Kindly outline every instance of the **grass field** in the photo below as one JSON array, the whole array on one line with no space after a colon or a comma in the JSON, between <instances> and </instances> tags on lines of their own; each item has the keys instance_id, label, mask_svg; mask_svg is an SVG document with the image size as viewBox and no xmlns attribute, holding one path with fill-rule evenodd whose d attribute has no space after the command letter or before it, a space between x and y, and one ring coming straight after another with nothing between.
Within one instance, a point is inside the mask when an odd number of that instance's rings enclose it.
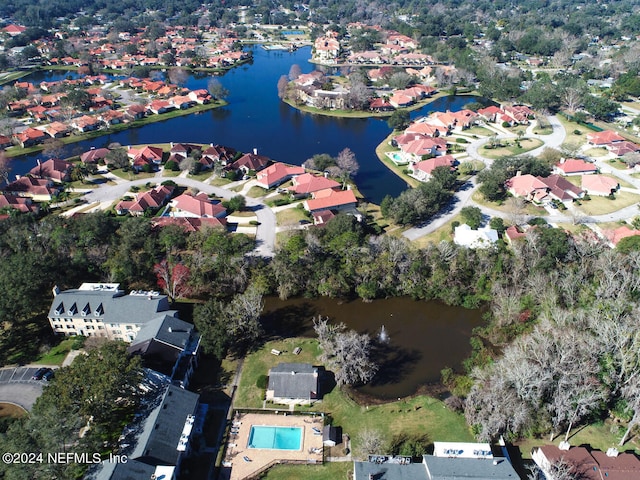
<instances>
[{"instance_id":1,"label":"grass field","mask_svg":"<svg viewBox=\"0 0 640 480\"><path fill-rule=\"evenodd\" d=\"M509 198L502 204L486 200L480 192L476 191L472 196L473 201L479 204L495 210L501 211L507 213L514 213L514 207L509 203ZM549 214L544 208L535 206L529 202L525 202L525 204L521 211L517 212L519 214L529 215L543 217Z\"/></svg>"},{"instance_id":2,"label":"grass field","mask_svg":"<svg viewBox=\"0 0 640 480\"><path fill-rule=\"evenodd\" d=\"M543 145L545 143L538 139L522 138L520 141L521 147L518 147L515 142L503 147L491 149L482 148L481 155L488 158L495 159L505 156L514 155L519 155L533 150Z\"/></svg>"},{"instance_id":3,"label":"grass field","mask_svg":"<svg viewBox=\"0 0 640 480\"><path fill-rule=\"evenodd\" d=\"M446 223L444 225L433 232L418 239L411 243L418 247L422 248L426 247L429 243L437 244L443 241L450 241L453 239L452 228L452 224L455 220L461 223L464 223L460 215L455 215Z\"/></svg>"},{"instance_id":4,"label":"grass field","mask_svg":"<svg viewBox=\"0 0 640 480\"><path fill-rule=\"evenodd\" d=\"M77 340L73 338L68 338L63 340L57 345L51 348L48 352L44 353L37 358L34 363L38 364L51 365L61 365L68 353L68 352L72 350L72 346Z\"/></svg>"},{"instance_id":5,"label":"grass field","mask_svg":"<svg viewBox=\"0 0 640 480\"><path fill-rule=\"evenodd\" d=\"M606 148L600 147L593 147L595 148L590 148L584 152L585 155L590 157L597 158L608 156L609 152Z\"/></svg>"},{"instance_id":6,"label":"grass field","mask_svg":"<svg viewBox=\"0 0 640 480\"><path fill-rule=\"evenodd\" d=\"M591 200L582 202L583 205L576 207L582 212L588 215L602 215L611 213L631 205L640 201L640 195L635 194L628 192L616 192L614 201L606 197L591 195Z\"/></svg>"},{"instance_id":7,"label":"grass field","mask_svg":"<svg viewBox=\"0 0 640 480\"><path fill-rule=\"evenodd\" d=\"M323 412L331 417L333 424L338 425L356 442L359 433L366 429L377 429L386 439L404 432L409 435L421 435L426 433L431 440L472 441L473 437L468 428L462 415L452 412L439 400L426 396L417 396L379 405L360 405L353 400L340 388L334 387L332 391L326 394L321 402L309 407L295 407L300 411ZM319 348L316 339L291 338L267 343L259 350L246 357L240 384L236 394L235 407L247 407L258 408L262 407L264 391L255 385L260 375L267 375L270 368L281 362L301 362L319 365ZM291 353L295 347L302 347L301 353L296 356ZM271 348L284 352L278 356L271 354ZM266 405L271 408L276 407L271 404Z\"/></svg>"},{"instance_id":8,"label":"grass field","mask_svg":"<svg viewBox=\"0 0 640 480\"><path fill-rule=\"evenodd\" d=\"M306 215L304 210L297 208L293 207L276 212L276 222L278 226L297 226L299 222L305 220L310 221Z\"/></svg>"},{"instance_id":9,"label":"grass field","mask_svg":"<svg viewBox=\"0 0 640 480\"><path fill-rule=\"evenodd\" d=\"M27 412L21 407L13 404L5 403L0 403L0 418L5 417L19 418L27 415Z\"/></svg>"},{"instance_id":10,"label":"grass field","mask_svg":"<svg viewBox=\"0 0 640 480\"><path fill-rule=\"evenodd\" d=\"M277 465L270 469L262 478L268 480L298 480L302 479L307 480L349 480L354 468L352 462L339 462L337 463L326 463L322 465Z\"/></svg>"}]
</instances>

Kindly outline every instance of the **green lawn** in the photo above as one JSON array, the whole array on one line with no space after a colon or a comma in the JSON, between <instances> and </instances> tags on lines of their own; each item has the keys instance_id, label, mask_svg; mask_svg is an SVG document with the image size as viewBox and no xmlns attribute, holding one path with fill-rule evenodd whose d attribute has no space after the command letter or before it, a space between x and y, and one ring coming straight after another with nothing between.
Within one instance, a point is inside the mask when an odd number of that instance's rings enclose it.
<instances>
[{"instance_id":1,"label":"green lawn","mask_svg":"<svg viewBox=\"0 0 640 480\"><path fill-rule=\"evenodd\" d=\"M476 191L472 196L472 200L478 204L493 209L507 213L513 213L513 206L510 205L509 198L503 203L493 202L486 200L480 192ZM535 206L529 202L525 202L525 205L520 214L530 215L542 217L548 215L548 213L544 208Z\"/></svg>"},{"instance_id":2,"label":"green lawn","mask_svg":"<svg viewBox=\"0 0 640 480\"><path fill-rule=\"evenodd\" d=\"M413 244L420 248L424 248L430 243L437 244L443 241L450 241L453 239L452 228L452 223L457 220L460 224L464 223L460 215L456 215L441 227L429 234L419 238Z\"/></svg>"},{"instance_id":3,"label":"green lawn","mask_svg":"<svg viewBox=\"0 0 640 480\"><path fill-rule=\"evenodd\" d=\"M591 195L591 200L587 201L582 201L582 205L577 207L579 210L588 215L602 215L611 213L631 205L640 201L640 195L622 191L624 192L615 192L615 200L612 200L607 197Z\"/></svg>"},{"instance_id":4,"label":"green lawn","mask_svg":"<svg viewBox=\"0 0 640 480\"><path fill-rule=\"evenodd\" d=\"M588 149L584 153L584 154L590 157L597 158L606 156L610 153L609 152L606 148L600 147L596 147Z\"/></svg>"},{"instance_id":5,"label":"green lawn","mask_svg":"<svg viewBox=\"0 0 640 480\"><path fill-rule=\"evenodd\" d=\"M67 355L72 349L72 347L77 340L74 338L68 338L63 340L57 345L53 347L48 351L39 356L33 363L39 364L50 365L61 365Z\"/></svg>"},{"instance_id":6,"label":"green lawn","mask_svg":"<svg viewBox=\"0 0 640 480\"><path fill-rule=\"evenodd\" d=\"M262 478L269 480L298 480L302 479L307 480L349 480L354 467L352 462L338 462L336 463L326 463L322 465L277 465L270 469Z\"/></svg>"},{"instance_id":7,"label":"green lawn","mask_svg":"<svg viewBox=\"0 0 640 480\"><path fill-rule=\"evenodd\" d=\"M121 169L115 169L110 171L111 173L125 180L127 180L150 179L155 177L155 172L149 173L142 172L136 173L131 170L126 171L126 172Z\"/></svg>"},{"instance_id":8,"label":"green lawn","mask_svg":"<svg viewBox=\"0 0 640 480\"><path fill-rule=\"evenodd\" d=\"M326 394L322 401L310 407L295 407L300 411L324 412L333 419L333 423L340 426L357 442L357 435L364 429L378 429L386 439L401 433L412 435L427 434L431 440L466 441L473 441L473 437L466 424L463 415L452 412L439 400L426 396L420 396L378 405L359 405L341 389L335 386L332 391ZM233 407L243 407L258 408L262 407L263 391L256 386L256 382L261 375L267 375L270 368L281 362L301 362L319 365L319 349L316 339L296 338L267 342L260 350L246 357L240 382ZM292 352L295 347L302 347L302 352L296 356ZM271 354L271 348L284 352L278 356ZM266 406L273 409L273 403Z\"/></svg>"},{"instance_id":9,"label":"green lawn","mask_svg":"<svg viewBox=\"0 0 640 480\"><path fill-rule=\"evenodd\" d=\"M628 168L627 164L618 159L612 159L607 161L608 165L619 170L627 170Z\"/></svg>"},{"instance_id":10,"label":"green lawn","mask_svg":"<svg viewBox=\"0 0 640 480\"><path fill-rule=\"evenodd\" d=\"M482 148L481 155L492 159L496 159L504 156L515 155L519 155L531 151L541 146L545 143L538 139L522 138L520 141L521 147L519 147L515 144L515 140L510 140L506 146L492 149Z\"/></svg>"},{"instance_id":11,"label":"green lawn","mask_svg":"<svg viewBox=\"0 0 640 480\"><path fill-rule=\"evenodd\" d=\"M246 196L252 198L259 198L265 196L268 192L268 191L261 187L257 186L253 186L247 191Z\"/></svg>"},{"instance_id":12,"label":"green lawn","mask_svg":"<svg viewBox=\"0 0 640 480\"><path fill-rule=\"evenodd\" d=\"M278 226L287 226L298 225L300 221L305 220L309 221L309 219L305 213L303 209L293 207L276 212L276 222Z\"/></svg>"},{"instance_id":13,"label":"green lawn","mask_svg":"<svg viewBox=\"0 0 640 480\"><path fill-rule=\"evenodd\" d=\"M414 188L418 186L420 182L404 173L404 169L407 169L406 165L403 166L399 166L389 159L385 152L397 151L397 149L388 144L396 133L397 132L393 132L379 144L376 150L376 154L381 162L394 173L404 180L408 184Z\"/></svg>"}]
</instances>

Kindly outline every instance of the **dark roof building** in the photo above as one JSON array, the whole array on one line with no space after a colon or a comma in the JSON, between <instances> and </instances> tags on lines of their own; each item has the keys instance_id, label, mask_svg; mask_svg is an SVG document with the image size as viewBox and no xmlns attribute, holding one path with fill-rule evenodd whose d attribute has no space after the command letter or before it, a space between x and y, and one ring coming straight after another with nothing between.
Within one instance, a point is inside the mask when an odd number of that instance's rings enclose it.
<instances>
[{"instance_id":1,"label":"dark roof building","mask_svg":"<svg viewBox=\"0 0 640 480\"><path fill-rule=\"evenodd\" d=\"M281 363L269 370L269 381L266 394L266 398L276 403L294 404L307 403L311 403L319 399L319 375L318 368L309 364L301 363Z\"/></svg>"},{"instance_id":2,"label":"dark roof building","mask_svg":"<svg viewBox=\"0 0 640 480\"><path fill-rule=\"evenodd\" d=\"M132 451L127 454L127 463L104 462L101 469L97 473L96 480L123 480L147 478L159 478L162 473L169 479L178 477L181 463L184 457L189 456L192 437L202 419L196 418L198 411L199 395L169 384L164 393L161 400L141 424L141 432L135 440L135 445Z\"/></svg>"}]
</instances>

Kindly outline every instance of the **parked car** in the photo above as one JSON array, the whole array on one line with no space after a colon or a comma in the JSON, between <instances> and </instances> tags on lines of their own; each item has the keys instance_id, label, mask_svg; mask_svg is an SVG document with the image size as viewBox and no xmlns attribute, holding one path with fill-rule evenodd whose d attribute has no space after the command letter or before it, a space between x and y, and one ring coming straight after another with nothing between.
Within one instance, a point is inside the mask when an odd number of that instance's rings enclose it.
<instances>
[{"instance_id":1,"label":"parked car","mask_svg":"<svg viewBox=\"0 0 640 480\"><path fill-rule=\"evenodd\" d=\"M54 376L55 373L54 370L50 369L47 372L46 371L42 377L42 380L49 382Z\"/></svg>"},{"instance_id":2,"label":"parked car","mask_svg":"<svg viewBox=\"0 0 640 480\"><path fill-rule=\"evenodd\" d=\"M31 378L33 380L40 380L43 378L44 374L51 370L50 368L45 367L41 367L36 370L36 371Z\"/></svg>"}]
</instances>

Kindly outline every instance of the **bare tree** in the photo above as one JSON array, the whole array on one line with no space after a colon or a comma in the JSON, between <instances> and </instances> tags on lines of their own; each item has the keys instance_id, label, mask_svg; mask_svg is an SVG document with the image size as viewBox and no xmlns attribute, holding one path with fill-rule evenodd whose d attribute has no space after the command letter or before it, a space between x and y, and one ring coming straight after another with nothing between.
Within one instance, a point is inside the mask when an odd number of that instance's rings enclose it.
<instances>
[{"instance_id":1,"label":"bare tree","mask_svg":"<svg viewBox=\"0 0 640 480\"><path fill-rule=\"evenodd\" d=\"M49 158L53 158L60 157L64 149L64 145L62 141L54 138L50 138L43 142L43 147L42 152L45 157Z\"/></svg>"},{"instance_id":2,"label":"bare tree","mask_svg":"<svg viewBox=\"0 0 640 480\"><path fill-rule=\"evenodd\" d=\"M289 82L287 76L283 75L279 78L277 85L278 96L281 100L285 98L286 97L287 87Z\"/></svg>"},{"instance_id":3,"label":"bare tree","mask_svg":"<svg viewBox=\"0 0 640 480\"><path fill-rule=\"evenodd\" d=\"M382 433L376 429L365 428L356 436L356 450L355 454L357 458L364 460L368 458L368 455L382 454L384 443Z\"/></svg>"},{"instance_id":4,"label":"bare tree","mask_svg":"<svg viewBox=\"0 0 640 480\"><path fill-rule=\"evenodd\" d=\"M191 172L195 169L195 165L197 164L195 159L191 157L188 157L184 159L179 163L179 167L181 171L186 171Z\"/></svg>"},{"instance_id":5,"label":"bare tree","mask_svg":"<svg viewBox=\"0 0 640 480\"><path fill-rule=\"evenodd\" d=\"M181 86L185 84L189 78L189 74L185 69L181 68L171 68L168 75L169 81L174 84Z\"/></svg>"},{"instance_id":6,"label":"bare tree","mask_svg":"<svg viewBox=\"0 0 640 480\"><path fill-rule=\"evenodd\" d=\"M319 337L319 341L322 352L322 359L333 372L338 385L365 383L370 382L378 368L370 359L370 337L365 334L359 334L352 330L347 330L345 324L332 325L328 324L328 318L314 319L314 329Z\"/></svg>"},{"instance_id":7,"label":"bare tree","mask_svg":"<svg viewBox=\"0 0 640 480\"><path fill-rule=\"evenodd\" d=\"M350 179L354 177L357 173L359 169L359 165L355 155L348 147L340 151L336 159L336 164L339 168L341 172L339 175L345 184Z\"/></svg>"},{"instance_id":8,"label":"bare tree","mask_svg":"<svg viewBox=\"0 0 640 480\"><path fill-rule=\"evenodd\" d=\"M291 81L296 80L302 73L301 67L297 64L293 64L290 68L288 76L288 79Z\"/></svg>"},{"instance_id":9,"label":"bare tree","mask_svg":"<svg viewBox=\"0 0 640 480\"><path fill-rule=\"evenodd\" d=\"M566 89L562 95L561 100L568 110L573 113L579 108L582 102L583 93L579 90L571 87Z\"/></svg>"},{"instance_id":10,"label":"bare tree","mask_svg":"<svg viewBox=\"0 0 640 480\"><path fill-rule=\"evenodd\" d=\"M347 98L348 106L351 108L359 110L363 110L368 107L371 94L369 89L366 84L361 81L353 79L351 84Z\"/></svg>"},{"instance_id":11,"label":"bare tree","mask_svg":"<svg viewBox=\"0 0 640 480\"><path fill-rule=\"evenodd\" d=\"M2 178L5 183L9 184L9 175L11 171L10 159L9 159L4 151L0 151L0 178Z\"/></svg>"},{"instance_id":12,"label":"bare tree","mask_svg":"<svg viewBox=\"0 0 640 480\"><path fill-rule=\"evenodd\" d=\"M207 89L214 99L225 99L229 95L229 91L225 88L219 80L215 78L211 78L208 82Z\"/></svg>"}]
</instances>

